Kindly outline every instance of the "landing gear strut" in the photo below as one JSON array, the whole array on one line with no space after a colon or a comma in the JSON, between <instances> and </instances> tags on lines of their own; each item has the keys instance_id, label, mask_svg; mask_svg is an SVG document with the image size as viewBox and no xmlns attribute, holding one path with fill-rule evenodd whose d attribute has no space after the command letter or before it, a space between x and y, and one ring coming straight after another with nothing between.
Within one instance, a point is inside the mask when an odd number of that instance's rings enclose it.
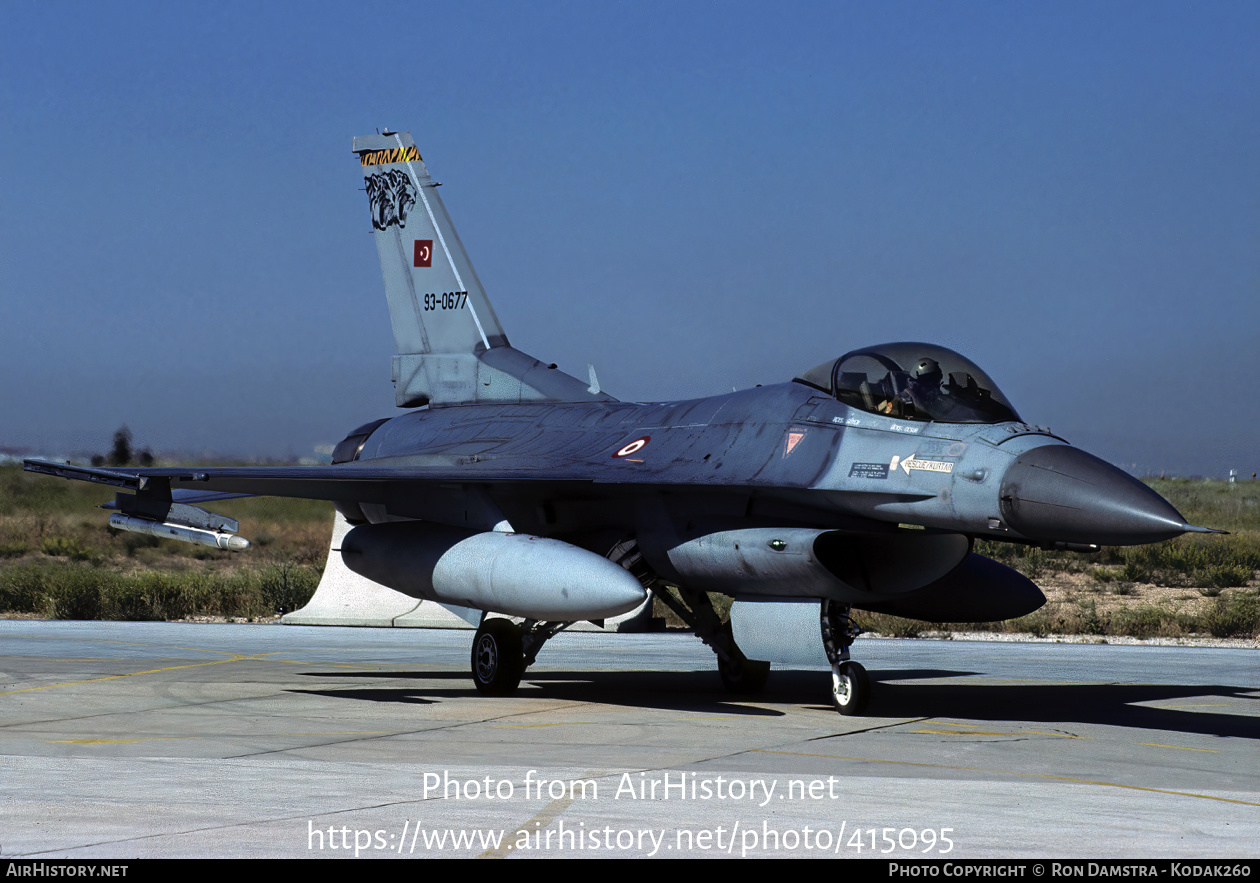
<instances>
[{"instance_id":1,"label":"landing gear strut","mask_svg":"<svg viewBox=\"0 0 1260 883\"><path fill-rule=\"evenodd\" d=\"M505 617L485 618L475 634L471 655L471 672L477 691L485 695L504 696L513 694L517 689L524 672L536 659L538 653L547 640L572 624L571 622L542 622L527 620L519 626Z\"/></svg>"},{"instance_id":2,"label":"landing gear strut","mask_svg":"<svg viewBox=\"0 0 1260 883\"><path fill-rule=\"evenodd\" d=\"M831 698L834 706L842 715L860 715L865 711L870 695L869 679L866 670L858 663L850 660L849 649L853 641L861 632L850 617L851 606L824 598L821 604L820 623L824 647L832 667L832 685Z\"/></svg>"},{"instance_id":3,"label":"landing gear strut","mask_svg":"<svg viewBox=\"0 0 1260 883\"><path fill-rule=\"evenodd\" d=\"M721 621L705 593L679 587L680 600L663 588L652 587L652 594L675 612L718 657L718 671L724 685L730 692L743 695L757 694L764 688L770 669L770 663L746 658L734 640L730 623Z\"/></svg>"}]
</instances>

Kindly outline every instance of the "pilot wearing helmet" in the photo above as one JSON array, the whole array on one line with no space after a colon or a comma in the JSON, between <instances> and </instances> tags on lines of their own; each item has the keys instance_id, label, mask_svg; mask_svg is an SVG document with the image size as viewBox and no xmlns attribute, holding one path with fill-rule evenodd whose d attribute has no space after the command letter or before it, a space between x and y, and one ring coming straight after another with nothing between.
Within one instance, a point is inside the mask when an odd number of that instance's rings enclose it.
<instances>
[{"instance_id":1,"label":"pilot wearing helmet","mask_svg":"<svg viewBox=\"0 0 1260 883\"><path fill-rule=\"evenodd\" d=\"M938 362L930 357L921 357L915 362L913 374L900 394L900 398L922 417L930 418L936 416L941 409L942 385L944 374Z\"/></svg>"},{"instance_id":2,"label":"pilot wearing helmet","mask_svg":"<svg viewBox=\"0 0 1260 883\"><path fill-rule=\"evenodd\" d=\"M918 360L915 367L915 376L911 383L911 388L917 391L921 386L925 391L930 390L931 394L939 395L943 378L943 373L937 361L931 358L923 357Z\"/></svg>"}]
</instances>

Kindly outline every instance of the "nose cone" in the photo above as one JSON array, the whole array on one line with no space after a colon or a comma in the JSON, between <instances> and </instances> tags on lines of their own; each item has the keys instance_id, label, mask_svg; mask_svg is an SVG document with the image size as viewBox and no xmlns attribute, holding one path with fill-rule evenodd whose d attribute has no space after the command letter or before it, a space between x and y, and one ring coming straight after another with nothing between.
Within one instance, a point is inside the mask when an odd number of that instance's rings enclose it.
<instances>
[{"instance_id":1,"label":"nose cone","mask_svg":"<svg viewBox=\"0 0 1260 883\"><path fill-rule=\"evenodd\" d=\"M1001 487L1001 510L1008 525L1029 539L1052 542L1117 545L1135 545L1159 541L1181 535L1191 528L1174 508L1146 485L1106 462L1069 445L1045 445L1022 453L1005 473Z\"/></svg>"}]
</instances>

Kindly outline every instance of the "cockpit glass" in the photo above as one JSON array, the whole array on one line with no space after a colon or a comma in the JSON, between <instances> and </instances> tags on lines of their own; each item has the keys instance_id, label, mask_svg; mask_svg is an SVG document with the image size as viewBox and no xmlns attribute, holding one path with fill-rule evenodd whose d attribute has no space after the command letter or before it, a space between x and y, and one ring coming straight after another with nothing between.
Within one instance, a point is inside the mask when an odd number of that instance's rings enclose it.
<instances>
[{"instance_id":1,"label":"cockpit glass","mask_svg":"<svg viewBox=\"0 0 1260 883\"><path fill-rule=\"evenodd\" d=\"M1017 413L990 378L968 359L946 348L930 344L902 342L861 349L815 368L795 379L828 392L847 405L869 412L907 420L959 423L995 423L1020 420Z\"/></svg>"}]
</instances>

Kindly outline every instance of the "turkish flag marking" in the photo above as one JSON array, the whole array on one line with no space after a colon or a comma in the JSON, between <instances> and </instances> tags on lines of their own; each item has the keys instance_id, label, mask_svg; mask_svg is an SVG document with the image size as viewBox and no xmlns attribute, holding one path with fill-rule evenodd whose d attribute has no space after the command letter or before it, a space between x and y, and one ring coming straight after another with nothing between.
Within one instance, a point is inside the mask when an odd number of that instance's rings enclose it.
<instances>
[{"instance_id":1,"label":"turkish flag marking","mask_svg":"<svg viewBox=\"0 0 1260 883\"><path fill-rule=\"evenodd\" d=\"M414 266L418 268L427 267L431 267L432 259L432 240L415 240L414 249Z\"/></svg>"}]
</instances>

